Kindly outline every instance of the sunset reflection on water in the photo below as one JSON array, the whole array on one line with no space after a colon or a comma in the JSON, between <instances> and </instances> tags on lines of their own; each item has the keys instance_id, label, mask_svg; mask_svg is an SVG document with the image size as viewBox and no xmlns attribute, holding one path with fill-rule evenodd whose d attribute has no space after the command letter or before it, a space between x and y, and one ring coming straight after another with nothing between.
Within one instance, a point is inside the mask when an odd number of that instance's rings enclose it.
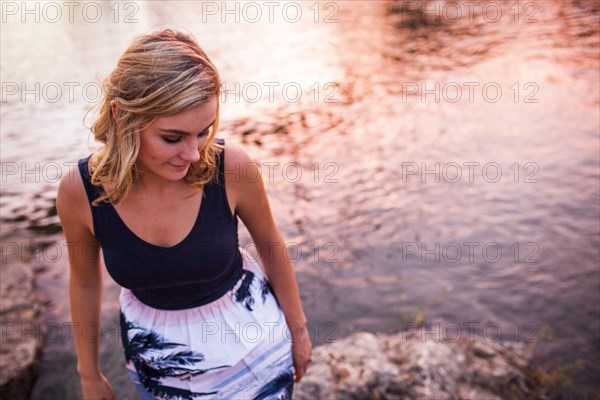
<instances>
[{"instance_id":1,"label":"sunset reflection on water","mask_svg":"<svg viewBox=\"0 0 600 400\"><path fill-rule=\"evenodd\" d=\"M98 22L21 23L16 17L2 24L2 82L80 83L80 88L108 74L132 36L166 24L193 32L221 72L228 94L222 98L222 137L243 144L257 161L277 163L272 178L263 170L274 213L286 240L303 250L296 267L309 320L314 324L336 323L339 338L357 330L393 332L423 313L426 323L495 322L504 329L503 339L515 339L510 327L535 325L540 335L533 364L557 368L582 359L587 365L573 376L573 395L597 393L599 310L600 191L598 186L599 146L599 7L596 1L481 2L500 6L503 18L491 23L480 14L455 20L425 16L399 1L331 1L337 8L325 9L325 3L300 2L304 16L295 24L280 18L222 23L220 14L205 16L202 1L138 2L137 24L116 23L106 18ZM34 101L19 94L8 97L1 109L3 163L72 162L97 148L80 122L91 105L78 90L73 101ZM49 214L57 184L3 175L2 200L3 233L57 224L57 217ZM50 343L33 398L43 398L42 393L69 395L76 380L73 343ZM64 301L67 267L64 259L38 276L41 292L52 301L44 320L68 320L68 307ZM464 255L453 263L447 253L421 261L420 244L428 249L472 242L481 244L472 261ZM504 255L493 263L479 251L489 243L498 243ZM115 312L116 286L108 280L104 307ZM103 361L121 363L120 349L104 348ZM295 182L281 170L290 164L301 167L302 177ZM117 389L126 394L131 387L113 371ZM319 4L319 18L315 21L313 4ZM333 9L335 22L323 22ZM462 176L453 183L457 165ZM63 240L55 234L41 239ZM250 240L242 231L242 244ZM408 253L416 243L419 252ZM527 262L527 254L539 261ZM488 175L499 169L502 176Z\"/></svg>"}]
</instances>

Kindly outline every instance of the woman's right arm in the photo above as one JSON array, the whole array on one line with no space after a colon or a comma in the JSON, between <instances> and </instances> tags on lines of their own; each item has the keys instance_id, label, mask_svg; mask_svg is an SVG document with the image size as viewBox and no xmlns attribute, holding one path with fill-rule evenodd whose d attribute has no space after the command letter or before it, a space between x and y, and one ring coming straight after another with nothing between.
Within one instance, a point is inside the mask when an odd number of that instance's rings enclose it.
<instances>
[{"instance_id":1,"label":"woman's right arm","mask_svg":"<svg viewBox=\"0 0 600 400\"><path fill-rule=\"evenodd\" d=\"M77 354L77 370L80 375L84 399L115 399L113 390L99 368L98 355L99 328L102 288L102 277L99 256L99 245L95 237L91 232L86 221L91 221L91 212L81 177L77 166L62 177L58 190L56 203L57 211L64 233L68 249L70 270L69 277L69 293L73 331Z\"/></svg>"}]
</instances>

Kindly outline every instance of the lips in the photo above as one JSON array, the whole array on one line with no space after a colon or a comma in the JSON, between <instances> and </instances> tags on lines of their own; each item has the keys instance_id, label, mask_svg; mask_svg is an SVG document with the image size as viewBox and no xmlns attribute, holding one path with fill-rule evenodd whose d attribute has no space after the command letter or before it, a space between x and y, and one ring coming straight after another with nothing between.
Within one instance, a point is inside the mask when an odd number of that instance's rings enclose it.
<instances>
[{"instance_id":1,"label":"lips","mask_svg":"<svg viewBox=\"0 0 600 400\"><path fill-rule=\"evenodd\" d=\"M168 164L177 169L184 169L190 166L188 165L190 164L187 164L179 165L170 163Z\"/></svg>"}]
</instances>

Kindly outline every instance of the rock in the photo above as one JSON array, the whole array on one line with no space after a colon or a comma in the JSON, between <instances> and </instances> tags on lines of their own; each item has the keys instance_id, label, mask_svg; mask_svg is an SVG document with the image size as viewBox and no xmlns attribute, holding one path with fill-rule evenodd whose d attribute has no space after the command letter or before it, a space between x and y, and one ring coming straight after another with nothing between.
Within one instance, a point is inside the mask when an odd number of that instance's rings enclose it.
<instances>
[{"instance_id":1,"label":"rock","mask_svg":"<svg viewBox=\"0 0 600 400\"><path fill-rule=\"evenodd\" d=\"M11 235L10 240L3 236L2 261L0 272L0 318L1 336L0 359L0 399L27 399L33 385L42 354L43 338L39 323L39 302L35 294L34 275L31 263L27 258L25 251L27 240L23 239L16 240Z\"/></svg>"},{"instance_id":2,"label":"rock","mask_svg":"<svg viewBox=\"0 0 600 400\"><path fill-rule=\"evenodd\" d=\"M541 394L532 392L536 385L524 371L529 359L523 345L513 343L506 346L501 343L493 343L475 337L450 341L433 339L417 332L408 336L402 333L388 335L359 332L337 342L316 347L313 352L312 364L302 381L294 387L294 400L330 399L433 399L500 399L509 397L514 399L543 398Z\"/></svg>"}]
</instances>

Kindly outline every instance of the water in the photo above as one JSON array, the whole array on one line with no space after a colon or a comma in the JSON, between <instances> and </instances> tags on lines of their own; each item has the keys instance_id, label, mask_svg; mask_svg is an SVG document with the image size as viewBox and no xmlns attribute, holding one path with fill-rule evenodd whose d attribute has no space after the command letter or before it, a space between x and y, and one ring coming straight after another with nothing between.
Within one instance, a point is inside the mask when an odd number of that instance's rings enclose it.
<instances>
[{"instance_id":1,"label":"water","mask_svg":"<svg viewBox=\"0 0 600 400\"><path fill-rule=\"evenodd\" d=\"M573 387L560 389L565 397L593 397L599 394L600 293L599 84L599 5L596 1L534 2L488 2L473 10L470 22L468 5L458 2L464 17L455 19L450 3L437 3L439 20L394 1L299 3L303 16L293 24L276 12L272 24L262 3L263 18L255 24L243 19L221 23L222 14L210 15L205 2L141 2L121 11L116 24L114 10L103 4L103 17L95 24L81 19L34 23L10 16L2 26L2 82L56 83L66 92L68 82L79 83L72 98L51 102L52 88L36 102L32 95L11 95L1 106L3 180L1 205L4 240L28 229L40 243L62 242L53 206L57 181L50 167L75 161L97 148L81 121L94 96L92 84L85 95L80 89L109 73L131 36L158 26L186 27L195 35L221 71L229 94L223 104L223 138L241 143L261 164L275 216L292 254L314 342L323 343L359 330L394 332L423 317L433 335L454 337L459 327L464 338L469 329L492 340L517 340L537 343L532 365L553 371L582 359L584 366L570 375ZM73 345L63 330L49 342L33 398L75 398L78 389ZM69 320L65 293L68 271L66 257L51 243L36 264L41 295L49 302L43 318L47 326L58 327ZM115 322L117 286L106 276L101 362L121 398L136 397L124 373ZM38 165L39 173L9 174L8 164L31 169ZM139 22L123 23L125 13L132 14ZM280 83L269 99L269 82ZM248 233L241 231L242 244L249 243ZM242 93L235 97L236 81Z\"/></svg>"}]
</instances>

